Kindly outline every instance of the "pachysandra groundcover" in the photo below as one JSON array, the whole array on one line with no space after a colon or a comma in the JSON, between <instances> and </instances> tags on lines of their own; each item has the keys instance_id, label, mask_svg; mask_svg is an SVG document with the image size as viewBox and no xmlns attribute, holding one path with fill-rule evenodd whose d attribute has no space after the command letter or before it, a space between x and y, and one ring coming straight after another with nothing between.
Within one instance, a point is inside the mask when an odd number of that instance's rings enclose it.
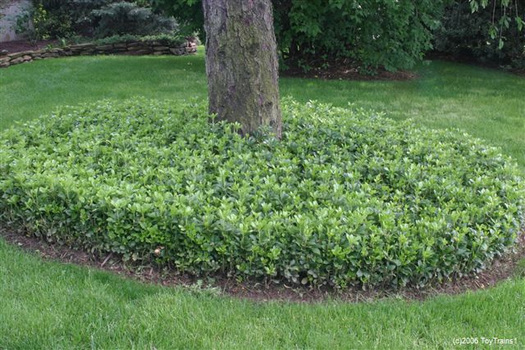
<instances>
[{"instance_id":1,"label":"pachysandra groundcover","mask_svg":"<svg viewBox=\"0 0 525 350\"><path fill-rule=\"evenodd\" d=\"M283 139L277 141L265 129L248 138L239 137L234 124L210 123L204 103L178 103L136 99L122 102L105 101L78 107L65 107L50 115L5 131L0 137L0 220L24 227L31 233L46 239L95 251L120 253L126 259L166 264L186 272L199 274L220 273L242 277L271 277L299 283L326 284L338 286L359 283L397 287L412 284L422 286L432 281L479 270L514 244L523 219L525 190L517 167L496 149L460 132L418 128L410 122L395 122L375 113L350 107L345 109L314 102L299 104L290 99L283 99Z\"/></svg>"}]
</instances>

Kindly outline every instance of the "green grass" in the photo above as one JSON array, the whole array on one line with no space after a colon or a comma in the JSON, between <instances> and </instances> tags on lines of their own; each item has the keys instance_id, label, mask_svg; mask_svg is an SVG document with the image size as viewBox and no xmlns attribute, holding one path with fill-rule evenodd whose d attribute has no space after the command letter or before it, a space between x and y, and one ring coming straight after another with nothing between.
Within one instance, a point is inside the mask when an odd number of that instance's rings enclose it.
<instances>
[{"instance_id":1,"label":"green grass","mask_svg":"<svg viewBox=\"0 0 525 350\"><path fill-rule=\"evenodd\" d=\"M14 66L7 69L0 69L0 130L18 121L25 121L52 110L57 106L67 104L72 105L100 100L104 98L119 99L129 98L139 95L152 98L165 99L206 98L206 77L204 71L204 62L202 56L190 56L180 57L166 56L158 57L146 56L140 57L118 56L95 57L74 57L66 59L48 60Z\"/></svg>"},{"instance_id":2,"label":"green grass","mask_svg":"<svg viewBox=\"0 0 525 350\"><path fill-rule=\"evenodd\" d=\"M454 348L453 339L466 337L511 339L520 345L505 348L523 348L525 344L525 279L522 274L489 290L455 296L442 296L423 302L392 299L362 304L346 304L334 301L313 305L293 304L281 302L258 303L183 289L146 285L92 269L44 261L0 240L0 349L202 349L271 349L276 348L349 349ZM420 79L408 82L330 82L294 79L281 79L281 93L302 100L315 99L341 106L353 101L358 105L387 111L395 119L411 117L421 124L437 128L446 127L460 128L495 145L499 145L525 169L525 79L499 72L448 63L435 62L419 68ZM139 95L161 99L177 99L206 98L206 85L202 55L192 57L88 57L41 61L0 70L0 129L51 111L58 105L95 101L104 98L122 99Z\"/></svg>"}]
</instances>

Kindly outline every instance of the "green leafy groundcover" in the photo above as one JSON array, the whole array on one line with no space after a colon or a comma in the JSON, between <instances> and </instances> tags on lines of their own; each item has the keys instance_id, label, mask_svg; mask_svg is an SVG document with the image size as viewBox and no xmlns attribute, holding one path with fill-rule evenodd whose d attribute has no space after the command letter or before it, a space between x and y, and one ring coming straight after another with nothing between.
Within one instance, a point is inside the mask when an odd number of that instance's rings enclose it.
<instances>
[{"instance_id":1,"label":"green leafy groundcover","mask_svg":"<svg viewBox=\"0 0 525 350\"><path fill-rule=\"evenodd\" d=\"M106 101L75 108L67 107L54 114L4 132L0 141L0 213L2 221L23 226L30 232L45 239L96 251L120 253L127 259L168 264L186 272L199 274L220 273L243 277L268 277L300 283L328 284L340 287L350 284L401 286L412 284L422 286L432 281L481 269L515 242L523 215L525 190L516 167L497 151L464 134L416 128L411 122L397 123L368 111L337 108L319 103L299 104L288 99L283 100L283 140L278 142L263 130L252 138L241 138L231 124L210 123L203 103L178 104L138 99L125 102Z\"/></svg>"}]
</instances>

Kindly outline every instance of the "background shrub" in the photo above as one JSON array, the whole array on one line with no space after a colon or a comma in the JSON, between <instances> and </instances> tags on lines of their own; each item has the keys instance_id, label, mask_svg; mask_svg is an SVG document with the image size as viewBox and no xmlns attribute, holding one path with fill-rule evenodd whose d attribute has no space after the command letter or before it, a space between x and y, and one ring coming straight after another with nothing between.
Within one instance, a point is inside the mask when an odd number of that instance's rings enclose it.
<instances>
[{"instance_id":1,"label":"background shrub","mask_svg":"<svg viewBox=\"0 0 525 350\"><path fill-rule=\"evenodd\" d=\"M91 0L90 0L34 0L35 9L41 8L46 13L45 28L46 35L51 38L68 38L74 36L79 36L103 38L109 36L130 34L131 35L153 35L165 33L173 34L178 29L175 20L171 17L165 16L158 11L153 11L148 1Z\"/></svg>"},{"instance_id":2,"label":"background shrub","mask_svg":"<svg viewBox=\"0 0 525 350\"><path fill-rule=\"evenodd\" d=\"M136 4L123 1L109 4L99 9L93 10L90 15L93 22L96 23L94 34L97 37L108 37L108 36L129 34L134 35L152 35L164 33L173 33L176 29L176 22L171 18L164 17L154 13L150 8L141 7Z\"/></svg>"},{"instance_id":3,"label":"background shrub","mask_svg":"<svg viewBox=\"0 0 525 350\"><path fill-rule=\"evenodd\" d=\"M296 0L273 0L276 38L283 66L307 68L329 64L335 59L346 59L348 65L358 66L362 71L370 73L381 67L391 70L411 68L431 46L432 30L438 26L443 6L443 1L421 0L417 1L405 0L396 1L384 0L349 1L343 0L324 1L320 0L312 1ZM198 31L203 34L203 18L201 0L151 0L154 6L174 15L180 23L185 24L187 32Z\"/></svg>"},{"instance_id":4,"label":"background shrub","mask_svg":"<svg viewBox=\"0 0 525 350\"><path fill-rule=\"evenodd\" d=\"M472 14L470 1L463 0L452 2L446 7L442 21L442 25L435 31L435 50L441 53L447 54L460 59L473 60L484 63L509 66L519 69L525 69L525 37L522 29L523 25L515 21L525 21L525 3L521 1L509 1L508 7L502 7L494 1L489 2L490 7L478 8L478 12Z\"/></svg>"},{"instance_id":5,"label":"background shrub","mask_svg":"<svg viewBox=\"0 0 525 350\"><path fill-rule=\"evenodd\" d=\"M318 66L335 58L348 59L365 72L372 72L380 67L392 71L412 68L414 64L420 60L424 52L431 48L432 29L437 28L443 4L439 1L415 1L405 0L397 1L369 0L360 2L340 0L326 2L322 1L281 0L274 2L274 10L276 34L284 63L291 66L302 66L307 65Z\"/></svg>"},{"instance_id":6,"label":"background shrub","mask_svg":"<svg viewBox=\"0 0 525 350\"><path fill-rule=\"evenodd\" d=\"M127 34L125 35L117 35L94 40L94 43L103 45L108 44L122 43L137 42L157 42L163 45L171 47L181 45L187 40L178 35L170 35L166 34L152 35L140 36Z\"/></svg>"},{"instance_id":7,"label":"background shrub","mask_svg":"<svg viewBox=\"0 0 525 350\"><path fill-rule=\"evenodd\" d=\"M204 104L175 105L171 103L139 99L122 103L103 102L76 108L65 108L52 115L5 132L0 140L0 219L24 227L31 233L48 240L101 252L115 252L123 255L125 259L154 261L196 274L220 273L244 277L271 277L298 283L327 284L342 286L352 283L398 286L409 284L426 285L431 281L479 270L514 243L523 217L525 189L516 167L497 151L466 135L455 132L419 129L409 122L397 123L367 111L336 108L318 103L298 104L289 100L283 102L283 139L279 142L264 130L250 138L243 138L236 133L238 126L222 123L211 124Z\"/></svg>"}]
</instances>

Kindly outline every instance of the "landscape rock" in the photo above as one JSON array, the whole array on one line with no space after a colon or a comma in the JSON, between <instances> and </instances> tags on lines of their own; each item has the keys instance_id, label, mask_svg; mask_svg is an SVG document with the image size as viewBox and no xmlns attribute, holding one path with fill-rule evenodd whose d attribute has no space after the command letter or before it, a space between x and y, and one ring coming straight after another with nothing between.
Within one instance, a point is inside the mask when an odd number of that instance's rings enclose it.
<instances>
[{"instance_id":1,"label":"landscape rock","mask_svg":"<svg viewBox=\"0 0 525 350\"><path fill-rule=\"evenodd\" d=\"M113 45L99 45L101 46L96 46L95 48L96 50L105 51L109 51L113 49Z\"/></svg>"},{"instance_id":2,"label":"landscape rock","mask_svg":"<svg viewBox=\"0 0 525 350\"><path fill-rule=\"evenodd\" d=\"M170 47L157 42L130 42L128 43L121 43L102 45L96 45L92 43L80 44L71 45L63 48L44 49L35 51L26 51L13 53L9 54L5 49L0 52L0 68L5 68L16 64L49 58L55 58L67 56L89 55L100 54L149 55L182 55L191 54L196 52L196 44L188 42L179 46Z\"/></svg>"},{"instance_id":3,"label":"landscape rock","mask_svg":"<svg viewBox=\"0 0 525 350\"><path fill-rule=\"evenodd\" d=\"M47 52L41 55L42 58L58 58L59 56L59 54L50 52Z\"/></svg>"},{"instance_id":4,"label":"landscape rock","mask_svg":"<svg viewBox=\"0 0 525 350\"><path fill-rule=\"evenodd\" d=\"M97 45L90 43L87 43L83 44L77 44L69 46L72 49L86 49L95 47Z\"/></svg>"},{"instance_id":5,"label":"landscape rock","mask_svg":"<svg viewBox=\"0 0 525 350\"><path fill-rule=\"evenodd\" d=\"M8 54L8 58L9 57L12 59L16 59L25 55L25 52L20 52L16 53Z\"/></svg>"},{"instance_id":6,"label":"landscape rock","mask_svg":"<svg viewBox=\"0 0 525 350\"><path fill-rule=\"evenodd\" d=\"M11 65L22 63L24 62L24 61L23 57L20 57L13 59L8 63Z\"/></svg>"}]
</instances>

